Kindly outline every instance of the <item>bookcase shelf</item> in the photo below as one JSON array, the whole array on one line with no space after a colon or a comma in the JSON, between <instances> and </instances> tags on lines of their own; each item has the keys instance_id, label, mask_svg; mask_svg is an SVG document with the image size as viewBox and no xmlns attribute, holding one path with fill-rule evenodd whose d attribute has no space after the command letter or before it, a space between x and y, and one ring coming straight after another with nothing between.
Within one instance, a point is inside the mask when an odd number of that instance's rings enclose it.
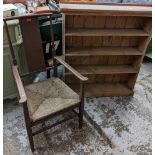
<instances>
[{"instance_id":1,"label":"bookcase shelf","mask_svg":"<svg viewBox=\"0 0 155 155\"><path fill-rule=\"evenodd\" d=\"M92 83L90 84L86 84L85 88L86 92L85 93L85 97L96 96L94 97L109 96L129 96L133 95L133 91L124 83L108 83L100 84L96 83ZM79 92L79 86L78 84L74 84L70 86L77 92L78 94Z\"/></svg>"},{"instance_id":2,"label":"bookcase shelf","mask_svg":"<svg viewBox=\"0 0 155 155\"><path fill-rule=\"evenodd\" d=\"M101 74L122 74L133 73L137 73L136 69L134 69L134 67L130 65L74 65L73 67L82 74L85 75L92 74L96 75ZM66 70L66 75L72 74L71 72L67 72Z\"/></svg>"},{"instance_id":3,"label":"bookcase shelf","mask_svg":"<svg viewBox=\"0 0 155 155\"><path fill-rule=\"evenodd\" d=\"M95 48L85 47L87 48L81 47L76 47L78 48L72 47L74 48L67 48L66 51L66 57L87 56L107 56L105 55L109 56L112 55L110 56L119 55L136 55L134 56L138 55L138 56L142 55L142 52L141 52L135 47L136 48L132 47L101 47Z\"/></svg>"},{"instance_id":4,"label":"bookcase shelf","mask_svg":"<svg viewBox=\"0 0 155 155\"><path fill-rule=\"evenodd\" d=\"M68 36L149 36L149 34L143 30L139 29L113 29L115 28L111 29L107 29L95 28L69 28L71 29L66 29L66 31L65 35Z\"/></svg>"}]
</instances>

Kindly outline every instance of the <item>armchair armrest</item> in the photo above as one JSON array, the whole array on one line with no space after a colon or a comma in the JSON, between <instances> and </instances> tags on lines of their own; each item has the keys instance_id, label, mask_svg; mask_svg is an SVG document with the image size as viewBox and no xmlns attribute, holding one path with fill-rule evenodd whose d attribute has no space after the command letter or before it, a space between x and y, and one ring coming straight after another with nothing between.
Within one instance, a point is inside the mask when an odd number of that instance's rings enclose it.
<instances>
[{"instance_id":1,"label":"armchair armrest","mask_svg":"<svg viewBox=\"0 0 155 155\"><path fill-rule=\"evenodd\" d=\"M27 97L24 89L23 84L22 82L18 71L18 67L16 66L12 66L12 69L14 77L16 82L20 97L19 103L25 103L27 101Z\"/></svg>"},{"instance_id":2,"label":"armchair armrest","mask_svg":"<svg viewBox=\"0 0 155 155\"><path fill-rule=\"evenodd\" d=\"M82 75L68 64L63 60L59 57L58 56L53 58L55 59L59 62L65 67L69 70L78 78L82 81L83 81L83 82L88 80L88 78L83 76L84 75Z\"/></svg>"}]
</instances>

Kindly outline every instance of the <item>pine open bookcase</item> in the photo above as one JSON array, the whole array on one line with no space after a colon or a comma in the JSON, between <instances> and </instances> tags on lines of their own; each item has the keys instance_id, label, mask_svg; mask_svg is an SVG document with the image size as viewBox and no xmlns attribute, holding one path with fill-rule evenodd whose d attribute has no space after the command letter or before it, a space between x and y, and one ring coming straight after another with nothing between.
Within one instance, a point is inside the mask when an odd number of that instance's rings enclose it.
<instances>
[{"instance_id":1,"label":"pine open bookcase","mask_svg":"<svg viewBox=\"0 0 155 155\"><path fill-rule=\"evenodd\" d=\"M65 3L61 3L60 6L61 10L63 13L63 53L65 57L65 61L68 63L85 76L87 76L89 79L85 86L85 96L88 97L113 96L132 96L134 93L134 88L139 71L148 45L151 38L152 26L152 7L148 5L144 6L144 5L115 4L83 4ZM78 92L79 90L78 80L67 70L65 70L65 81L69 84L71 88Z\"/></svg>"}]
</instances>

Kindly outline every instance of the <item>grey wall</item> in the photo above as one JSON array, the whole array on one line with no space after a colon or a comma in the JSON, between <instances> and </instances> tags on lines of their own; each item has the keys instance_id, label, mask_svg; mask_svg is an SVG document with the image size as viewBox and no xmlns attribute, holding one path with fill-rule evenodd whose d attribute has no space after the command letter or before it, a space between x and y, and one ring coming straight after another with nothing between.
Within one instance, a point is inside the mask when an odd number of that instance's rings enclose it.
<instances>
[{"instance_id":1,"label":"grey wall","mask_svg":"<svg viewBox=\"0 0 155 155\"><path fill-rule=\"evenodd\" d=\"M112 3L132 3L145 4L151 4L152 2L152 0L96 0L96 2L105 3L103 2Z\"/></svg>"},{"instance_id":2,"label":"grey wall","mask_svg":"<svg viewBox=\"0 0 155 155\"><path fill-rule=\"evenodd\" d=\"M117 3L121 3L123 1L121 0L96 0L96 2L100 2L105 3L103 2L111 3L112 2Z\"/></svg>"},{"instance_id":3,"label":"grey wall","mask_svg":"<svg viewBox=\"0 0 155 155\"><path fill-rule=\"evenodd\" d=\"M145 4L151 4L152 2L152 0L124 0L121 2L126 3L132 3Z\"/></svg>"}]
</instances>

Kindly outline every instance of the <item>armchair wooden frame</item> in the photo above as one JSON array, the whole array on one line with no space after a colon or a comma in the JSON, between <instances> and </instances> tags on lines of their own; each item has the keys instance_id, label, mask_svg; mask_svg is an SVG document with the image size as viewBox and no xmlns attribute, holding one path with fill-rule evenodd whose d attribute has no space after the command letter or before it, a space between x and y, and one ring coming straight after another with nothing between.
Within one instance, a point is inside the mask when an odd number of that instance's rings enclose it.
<instances>
[{"instance_id":1,"label":"armchair wooden frame","mask_svg":"<svg viewBox=\"0 0 155 155\"><path fill-rule=\"evenodd\" d=\"M17 63L14 52L10 37L8 28L7 23L8 20L20 19L27 18L32 18L42 16L50 16L50 24L52 25L52 14L50 13L46 13L42 14L33 15L25 16L12 17L4 18L3 20L6 27L6 31L8 39L10 50L12 62L12 69L15 80L19 93L20 98L19 103L20 103L24 106L23 107L24 114L26 127L29 140L30 144L31 150L34 151L34 145L33 136L40 133L68 120L74 118L65 119L58 122L49 126L47 126L39 130L34 132L32 131L32 127L38 124L50 119L51 118L66 112L70 110L72 110L76 113L74 110L74 108L79 107L79 111L78 115L79 119L79 128L82 128L83 119L84 105L84 84L88 79L88 78L83 76L59 57L56 56L54 46L54 40L52 27L51 25L52 47L53 54L54 58L53 60L54 66L54 77L58 77L57 72L57 62L61 63L64 67L71 71L80 81L80 93L79 98L80 96L80 102L70 107L57 112L51 114L36 121L32 121L30 118L29 112L27 104L27 96L24 87L21 77L24 77L29 75L34 74L38 72L47 71L47 76L49 79L49 72L52 67L46 67L45 69L36 71L30 72L26 74L22 75L19 74Z\"/></svg>"}]
</instances>

